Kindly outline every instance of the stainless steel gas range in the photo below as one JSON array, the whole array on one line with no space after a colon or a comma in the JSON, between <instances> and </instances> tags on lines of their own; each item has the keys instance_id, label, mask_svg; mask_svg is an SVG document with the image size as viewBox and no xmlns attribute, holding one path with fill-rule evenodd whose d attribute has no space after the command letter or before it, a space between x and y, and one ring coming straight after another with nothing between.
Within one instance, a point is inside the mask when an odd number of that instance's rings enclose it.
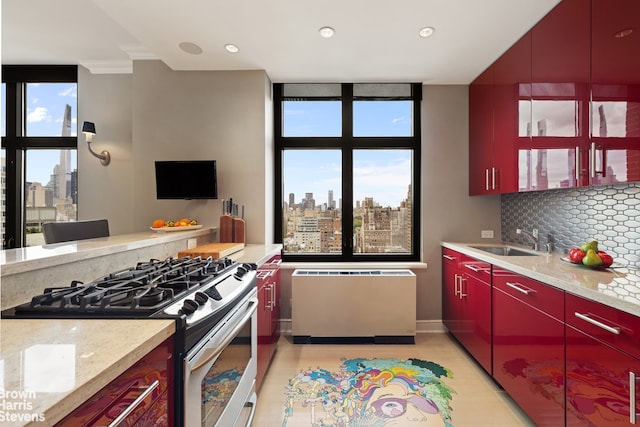
<instances>
[{"instance_id":1,"label":"stainless steel gas range","mask_svg":"<svg viewBox=\"0 0 640 427\"><path fill-rule=\"evenodd\" d=\"M255 407L255 386L257 347L257 319L256 264L236 263L227 258L220 259L183 257L143 262L129 268L99 278L89 283L73 282L68 286L47 288L41 295L34 296L30 302L2 312L3 318L126 318L130 319L169 318L176 321L175 349L174 410L173 425L184 427L250 425Z\"/></svg>"}]
</instances>

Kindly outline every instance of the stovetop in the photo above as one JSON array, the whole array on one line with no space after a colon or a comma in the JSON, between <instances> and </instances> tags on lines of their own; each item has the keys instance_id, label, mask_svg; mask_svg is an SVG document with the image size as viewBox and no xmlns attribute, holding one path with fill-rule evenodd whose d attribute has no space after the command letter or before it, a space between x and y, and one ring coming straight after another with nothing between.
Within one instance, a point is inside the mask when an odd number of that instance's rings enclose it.
<instances>
[{"instance_id":1,"label":"stovetop","mask_svg":"<svg viewBox=\"0 0 640 427\"><path fill-rule=\"evenodd\" d=\"M227 258L216 259L210 258L192 257L170 258L163 260L153 259L147 262L141 262L134 266L99 278L88 283L73 281L69 286L48 288L40 295L34 296L31 302L15 307L14 311L16 316L36 315L40 317L55 316L78 316L84 314L91 314L109 316L147 317L155 313L161 312L165 307L183 300L197 289L203 288L227 272L237 269L239 265ZM176 310L175 315L183 314L181 310ZM189 314L189 307L185 307L185 314Z\"/></svg>"}]
</instances>

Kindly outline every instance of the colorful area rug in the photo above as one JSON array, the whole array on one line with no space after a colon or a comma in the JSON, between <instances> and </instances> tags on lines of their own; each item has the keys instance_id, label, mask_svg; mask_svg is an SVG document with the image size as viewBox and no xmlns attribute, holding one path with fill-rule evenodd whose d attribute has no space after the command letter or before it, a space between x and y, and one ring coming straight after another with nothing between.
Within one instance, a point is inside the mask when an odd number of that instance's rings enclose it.
<instances>
[{"instance_id":1,"label":"colorful area rug","mask_svg":"<svg viewBox=\"0 0 640 427\"><path fill-rule=\"evenodd\" d=\"M304 370L288 381L282 427L326 427L437 426L452 427L450 402L455 391L446 384L443 379L452 377L452 372L437 363L416 359L409 360L378 358L374 359L343 359L339 369L334 372L320 368Z\"/></svg>"}]
</instances>

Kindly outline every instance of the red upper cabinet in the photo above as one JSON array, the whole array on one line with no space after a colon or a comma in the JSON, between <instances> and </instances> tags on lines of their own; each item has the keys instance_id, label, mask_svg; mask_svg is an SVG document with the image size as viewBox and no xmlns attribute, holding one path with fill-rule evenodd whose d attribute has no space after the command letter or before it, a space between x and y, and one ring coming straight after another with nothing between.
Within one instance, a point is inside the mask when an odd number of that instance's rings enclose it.
<instances>
[{"instance_id":1,"label":"red upper cabinet","mask_svg":"<svg viewBox=\"0 0 640 427\"><path fill-rule=\"evenodd\" d=\"M592 0L591 25L591 46L592 50L591 79L592 94L591 123L592 160L594 164L591 172L593 185L640 181L640 3L636 0Z\"/></svg>"},{"instance_id":2,"label":"red upper cabinet","mask_svg":"<svg viewBox=\"0 0 640 427\"><path fill-rule=\"evenodd\" d=\"M496 172L493 162L494 128L494 72L493 67L489 67L470 84L469 89L469 195L489 194L497 192L495 188Z\"/></svg>"},{"instance_id":3,"label":"red upper cabinet","mask_svg":"<svg viewBox=\"0 0 640 427\"><path fill-rule=\"evenodd\" d=\"M583 0L564 0L531 29L531 106L530 145L520 150L520 190L525 191L572 187L588 185L589 157L589 119L590 75L590 15L589 4Z\"/></svg>"},{"instance_id":4,"label":"red upper cabinet","mask_svg":"<svg viewBox=\"0 0 640 427\"><path fill-rule=\"evenodd\" d=\"M494 63L494 133L495 137L494 150L494 163L499 172L498 177L498 193L515 192L519 190L518 161L518 148L529 142L530 136L531 110L531 35L529 31Z\"/></svg>"}]
</instances>

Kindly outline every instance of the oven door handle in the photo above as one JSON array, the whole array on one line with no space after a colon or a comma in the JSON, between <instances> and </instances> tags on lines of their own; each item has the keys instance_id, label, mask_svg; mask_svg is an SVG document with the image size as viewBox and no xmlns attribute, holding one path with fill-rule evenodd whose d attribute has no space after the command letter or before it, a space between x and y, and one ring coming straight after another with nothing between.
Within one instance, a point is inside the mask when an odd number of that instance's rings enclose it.
<instances>
[{"instance_id":1,"label":"oven door handle","mask_svg":"<svg viewBox=\"0 0 640 427\"><path fill-rule=\"evenodd\" d=\"M233 329L233 330L224 337L220 343L211 348L206 350L202 355L199 360L194 366L190 367L190 373L196 371L204 366L219 355L235 337L239 331L243 328L246 321L255 313L256 309L254 306L257 302L255 300L251 300L247 306L247 312Z\"/></svg>"}]
</instances>

